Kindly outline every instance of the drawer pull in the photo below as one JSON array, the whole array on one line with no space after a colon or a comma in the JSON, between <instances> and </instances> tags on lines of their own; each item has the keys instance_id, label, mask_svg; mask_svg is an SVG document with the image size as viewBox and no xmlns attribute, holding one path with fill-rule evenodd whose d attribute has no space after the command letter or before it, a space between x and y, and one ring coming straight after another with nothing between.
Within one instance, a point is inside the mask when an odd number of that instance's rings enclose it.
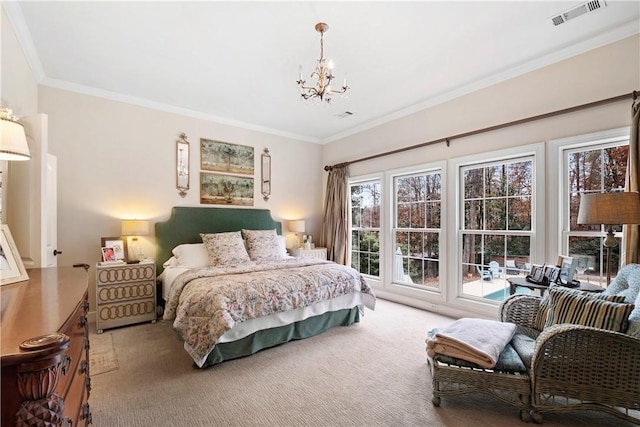
<instances>
[{"instance_id":1,"label":"drawer pull","mask_svg":"<svg viewBox=\"0 0 640 427\"><path fill-rule=\"evenodd\" d=\"M61 371L63 375L66 375L71 361L71 357L69 355L65 354L63 359L61 367Z\"/></svg>"},{"instance_id":2,"label":"drawer pull","mask_svg":"<svg viewBox=\"0 0 640 427\"><path fill-rule=\"evenodd\" d=\"M92 416L90 410L89 404L85 403L82 407L81 419L82 419L86 420L86 424L92 424Z\"/></svg>"},{"instance_id":3,"label":"drawer pull","mask_svg":"<svg viewBox=\"0 0 640 427\"><path fill-rule=\"evenodd\" d=\"M73 420L69 418L65 418L64 423L64 427L72 427L73 425Z\"/></svg>"},{"instance_id":4,"label":"drawer pull","mask_svg":"<svg viewBox=\"0 0 640 427\"><path fill-rule=\"evenodd\" d=\"M89 338L88 337L84 337L84 348L85 350L89 350L90 348Z\"/></svg>"},{"instance_id":5,"label":"drawer pull","mask_svg":"<svg viewBox=\"0 0 640 427\"><path fill-rule=\"evenodd\" d=\"M85 385L87 392L90 392L91 390L91 378L87 376L85 379Z\"/></svg>"},{"instance_id":6,"label":"drawer pull","mask_svg":"<svg viewBox=\"0 0 640 427\"><path fill-rule=\"evenodd\" d=\"M81 319L80 317L80 326L83 327L83 328L87 326L88 322L87 321L87 317L85 315L82 315Z\"/></svg>"},{"instance_id":7,"label":"drawer pull","mask_svg":"<svg viewBox=\"0 0 640 427\"><path fill-rule=\"evenodd\" d=\"M80 370L82 374L86 374L87 373L89 364L88 364L87 360L82 360L81 364L81 368Z\"/></svg>"}]
</instances>

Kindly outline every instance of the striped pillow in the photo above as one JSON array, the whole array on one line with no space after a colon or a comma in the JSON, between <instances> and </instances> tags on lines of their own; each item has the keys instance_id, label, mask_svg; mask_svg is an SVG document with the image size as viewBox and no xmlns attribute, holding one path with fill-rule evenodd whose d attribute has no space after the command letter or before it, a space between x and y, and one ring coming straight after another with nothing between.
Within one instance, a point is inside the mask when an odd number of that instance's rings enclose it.
<instances>
[{"instance_id":1,"label":"striped pillow","mask_svg":"<svg viewBox=\"0 0 640 427\"><path fill-rule=\"evenodd\" d=\"M550 303L549 297L552 290L556 290L559 292L569 293L573 295L584 295L588 297L600 299L612 302L621 303L625 302L625 297L617 295L607 295L600 293L596 293L585 291L581 291L556 285L552 285L540 301L539 308L533 325L537 330L542 331L545 327L550 306L549 301Z\"/></svg>"},{"instance_id":2,"label":"striped pillow","mask_svg":"<svg viewBox=\"0 0 640 427\"><path fill-rule=\"evenodd\" d=\"M628 325L628 319L629 315L634 308L633 304L611 302L601 298L594 298L587 295L576 295L575 293L567 292L563 289L551 288L549 292L550 309L546 320L545 327L549 327L556 324L569 323L609 330L616 332L626 332Z\"/></svg>"}]
</instances>

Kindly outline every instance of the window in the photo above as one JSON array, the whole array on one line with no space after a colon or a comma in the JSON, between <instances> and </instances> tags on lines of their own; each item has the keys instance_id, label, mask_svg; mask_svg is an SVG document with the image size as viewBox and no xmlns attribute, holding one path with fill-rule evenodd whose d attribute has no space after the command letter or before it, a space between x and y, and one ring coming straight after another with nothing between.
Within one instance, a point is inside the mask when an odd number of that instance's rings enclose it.
<instances>
[{"instance_id":1,"label":"window","mask_svg":"<svg viewBox=\"0 0 640 427\"><path fill-rule=\"evenodd\" d=\"M499 301L504 299L507 294L506 278L511 275L524 274L530 266L533 228L532 221L534 194L534 156L525 156L496 162L468 165L464 165L460 167L461 229L462 292L463 296Z\"/></svg>"},{"instance_id":2,"label":"window","mask_svg":"<svg viewBox=\"0 0 640 427\"><path fill-rule=\"evenodd\" d=\"M606 249L602 245L606 229L602 226L577 224L577 217L582 194L612 191L620 191L624 190L628 153L628 132L625 136L598 140L595 135L591 141L584 141L577 145L562 148L563 189L560 202L563 207L563 235L562 248L576 261L577 280L604 285ZM611 277L615 276L620 264L620 249L621 225L614 226L619 244L612 248Z\"/></svg>"},{"instance_id":3,"label":"window","mask_svg":"<svg viewBox=\"0 0 640 427\"><path fill-rule=\"evenodd\" d=\"M381 187L379 179L369 181L350 184L351 202L351 266L363 274L376 277L380 276L380 209Z\"/></svg>"},{"instance_id":4,"label":"window","mask_svg":"<svg viewBox=\"0 0 640 427\"><path fill-rule=\"evenodd\" d=\"M395 215L393 229L394 243L393 282L430 288L435 290L439 290L441 214L442 200L442 175L440 170L431 171L395 176L393 182L393 191L395 195Z\"/></svg>"}]
</instances>

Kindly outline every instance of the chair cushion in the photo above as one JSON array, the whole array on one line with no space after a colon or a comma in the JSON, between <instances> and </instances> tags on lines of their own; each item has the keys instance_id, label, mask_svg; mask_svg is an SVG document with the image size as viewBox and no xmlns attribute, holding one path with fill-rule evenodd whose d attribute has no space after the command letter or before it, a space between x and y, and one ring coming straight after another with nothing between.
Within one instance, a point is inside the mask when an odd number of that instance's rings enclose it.
<instances>
[{"instance_id":1,"label":"chair cushion","mask_svg":"<svg viewBox=\"0 0 640 427\"><path fill-rule=\"evenodd\" d=\"M594 327L619 332L626 332L628 325L628 319L631 312L634 308L633 304L611 302L601 298L595 298L588 294L577 294L568 289L560 287L554 287L549 290L549 311L545 325L545 328L557 324L568 323Z\"/></svg>"},{"instance_id":2,"label":"chair cushion","mask_svg":"<svg viewBox=\"0 0 640 427\"><path fill-rule=\"evenodd\" d=\"M508 343L500 354L495 366L492 370L503 372L516 372L527 373L527 368L521 358L512 345ZM437 354L437 357L441 362L456 366L471 368L484 369L474 363L440 354ZM432 338L440 329L436 328L429 331L427 335L427 340Z\"/></svg>"},{"instance_id":3,"label":"chair cushion","mask_svg":"<svg viewBox=\"0 0 640 427\"><path fill-rule=\"evenodd\" d=\"M531 367L532 358L536 343L535 339L525 334L517 332L512 339L510 343L521 359L525 367L528 371Z\"/></svg>"},{"instance_id":4,"label":"chair cushion","mask_svg":"<svg viewBox=\"0 0 640 427\"><path fill-rule=\"evenodd\" d=\"M548 314L550 307L550 294L553 289L558 289L566 293L574 295L583 295L590 298L600 299L619 303L626 302L624 296L612 295L608 295L604 293L596 293L585 291L581 291L556 285L552 285L540 301L539 308L534 323L534 327L540 331L544 329L548 318Z\"/></svg>"}]
</instances>

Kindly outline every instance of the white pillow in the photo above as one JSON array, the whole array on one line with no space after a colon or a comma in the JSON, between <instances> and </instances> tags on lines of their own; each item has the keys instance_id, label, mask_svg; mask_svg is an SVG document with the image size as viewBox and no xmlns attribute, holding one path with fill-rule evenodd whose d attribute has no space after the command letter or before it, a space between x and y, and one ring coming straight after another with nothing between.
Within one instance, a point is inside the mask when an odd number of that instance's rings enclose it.
<instances>
[{"instance_id":1,"label":"white pillow","mask_svg":"<svg viewBox=\"0 0 640 427\"><path fill-rule=\"evenodd\" d=\"M279 251L283 257L287 256L288 255L286 245L286 240L285 236L279 235L277 237Z\"/></svg>"},{"instance_id":2,"label":"white pillow","mask_svg":"<svg viewBox=\"0 0 640 427\"><path fill-rule=\"evenodd\" d=\"M172 250L172 252L176 260L176 266L191 268L201 268L209 266L209 256L206 247L204 243L199 243L197 244L183 244L176 247Z\"/></svg>"}]
</instances>

